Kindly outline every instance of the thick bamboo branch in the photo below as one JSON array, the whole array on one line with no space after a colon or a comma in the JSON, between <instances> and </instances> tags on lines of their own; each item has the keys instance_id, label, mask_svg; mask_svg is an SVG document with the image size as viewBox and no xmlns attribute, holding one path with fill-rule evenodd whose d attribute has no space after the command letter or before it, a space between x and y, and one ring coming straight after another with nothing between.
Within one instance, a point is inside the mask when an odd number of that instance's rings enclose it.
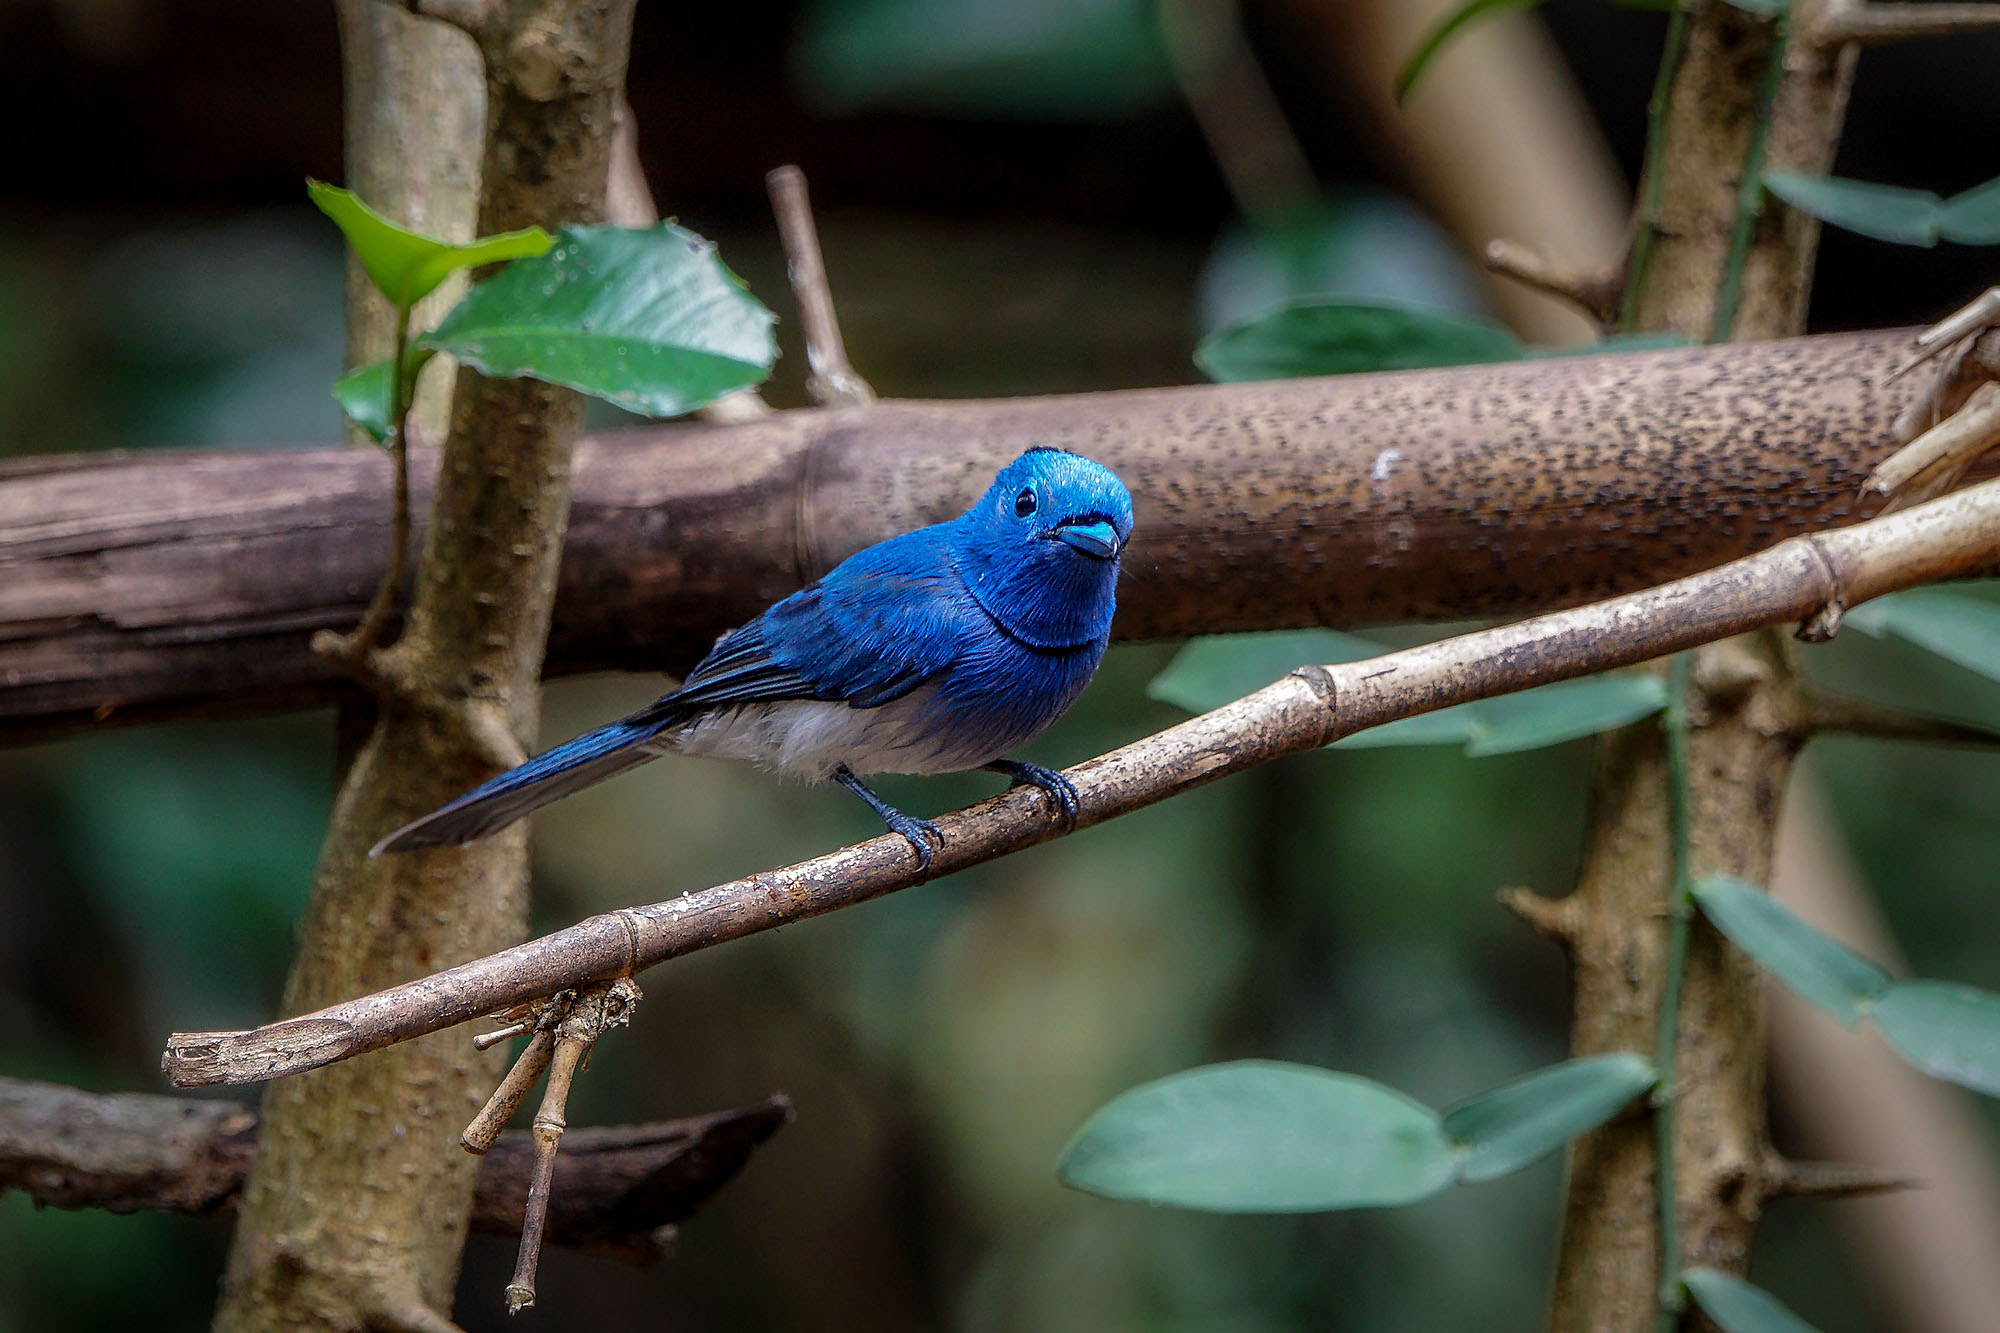
<instances>
[{"instance_id":1,"label":"thick bamboo branch","mask_svg":"<svg viewBox=\"0 0 2000 1333\"><path fill-rule=\"evenodd\" d=\"M2000 481L1850 528L1784 542L1773 549L1661 587L1356 663L1306 667L1241 700L1070 769L1081 802L1076 827L1085 828L1286 754L1314 749L1347 734L1415 713L1638 662L1757 628L1805 619L1830 599L1853 604L1914 584L1952 577L2000 558ZM901 837L887 836L801 863L642 907L601 915L515 948L405 984L250 1031L175 1034L162 1065L178 1086L257 1081L313 1069L575 986L622 976L701 948L861 902L920 882L911 848ZM935 856L933 875L968 867L1061 836L1065 830L1038 792L1015 790L938 819L945 843Z\"/></svg>"},{"instance_id":2,"label":"thick bamboo branch","mask_svg":"<svg viewBox=\"0 0 2000 1333\"><path fill-rule=\"evenodd\" d=\"M1879 332L1737 346L1300 381L962 403L888 402L726 424L684 424L584 441L546 669L682 670L727 630L867 543L956 512L1013 456L1036 443L1078 447L1115 467L1136 493L1138 521L1116 628L1124 638L1548 610L1674 578L1867 511L1855 498L1869 470L1898 445L1892 422L1923 390L1914 377L1883 383L1909 349L1908 332ZM241 714L329 702L347 688L307 646L314 628L352 626L386 565L388 462L374 451L337 449L0 460L0 742L27 742L98 726L192 714ZM416 506L428 513L437 463L418 455Z\"/></svg>"},{"instance_id":3,"label":"thick bamboo branch","mask_svg":"<svg viewBox=\"0 0 2000 1333\"><path fill-rule=\"evenodd\" d=\"M203 1217L235 1209L259 1139L259 1116L239 1103L136 1094L107 1095L0 1077L0 1191L17 1188L43 1206L116 1212L159 1211ZM651 1124L571 1132L555 1174L547 1234L553 1243L607 1250L640 1263L660 1256L661 1228L686 1219L734 1176L754 1150L790 1120L791 1107L778 1096L757 1105ZM472 1211L472 1229L495 1235L519 1234L534 1149L527 1132L502 1135L480 1164Z\"/></svg>"}]
</instances>

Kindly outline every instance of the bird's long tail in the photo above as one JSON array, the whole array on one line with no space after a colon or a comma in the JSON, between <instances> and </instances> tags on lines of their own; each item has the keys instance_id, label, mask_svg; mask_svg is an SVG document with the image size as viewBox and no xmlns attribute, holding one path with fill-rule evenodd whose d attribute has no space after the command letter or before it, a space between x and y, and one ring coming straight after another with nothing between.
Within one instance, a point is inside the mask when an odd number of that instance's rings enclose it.
<instances>
[{"instance_id":1,"label":"bird's long tail","mask_svg":"<svg viewBox=\"0 0 2000 1333\"><path fill-rule=\"evenodd\" d=\"M420 848L466 844L514 823L536 809L656 757L656 752L642 747L674 721L655 706L567 742L496 777L385 837L370 850L369 856Z\"/></svg>"}]
</instances>

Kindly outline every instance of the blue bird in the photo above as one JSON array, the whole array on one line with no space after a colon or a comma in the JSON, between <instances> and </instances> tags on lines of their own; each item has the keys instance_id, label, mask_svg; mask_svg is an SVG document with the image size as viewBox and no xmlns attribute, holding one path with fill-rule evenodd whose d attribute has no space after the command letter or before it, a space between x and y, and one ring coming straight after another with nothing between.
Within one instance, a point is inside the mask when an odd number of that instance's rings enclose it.
<instances>
[{"instance_id":1,"label":"blue bird","mask_svg":"<svg viewBox=\"0 0 2000 1333\"><path fill-rule=\"evenodd\" d=\"M926 875L942 836L935 825L892 808L861 781L861 773L933 773L984 768L1043 790L1072 825L1078 806L1074 786L1058 772L1001 757L1051 725L1093 676L1108 643L1120 557L1132 529L1131 497L1114 472L1080 455L1037 447L1004 468L978 502L958 518L890 538L848 558L819 580L722 637L677 690L623 719L535 757L382 839L370 854L469 842L509 825L535 809L666 753L731 757L814 782L831 778L851 790L913 848Z\"/></svg>"}]
</instances>

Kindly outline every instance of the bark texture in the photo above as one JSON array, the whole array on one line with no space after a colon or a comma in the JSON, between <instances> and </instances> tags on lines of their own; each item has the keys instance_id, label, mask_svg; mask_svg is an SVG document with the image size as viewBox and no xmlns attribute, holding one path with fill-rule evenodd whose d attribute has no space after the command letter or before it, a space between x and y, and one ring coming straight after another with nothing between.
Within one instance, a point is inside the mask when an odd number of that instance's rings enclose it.
<instances>
[{"instance_id":1,"label":"bark texture","mask_svg":"<svg viewBox=\"0 0 2000 1333\"><path fill-rule=\"evenodd\" d=\"M1897 447L1891 424L1921 389L1914 376L1884 385L1909 336L1888 331L1714 348L1302 381L964 403L897 402L620 433L583 442L547 669L683 670L727 630L867 543L959 511L1006 461L1032 444L1067 444L1107 461L1134 489L1138 520L1115 631L1124 638L1548 610L1646 586L1869 512L1856 495L1870 467ZM377 450L320 449L0 461L0 743L182 714L252 713L333 701L350 688L307 645L314 628L354 624L387 564L389 463ZM418 512L435 494L436 455L417 453Z\"/></svg>"},{"instance_id":2,"label":"bark texture","mask_svg":"<svg viewBox=\"0 0 2000 1333\"><path fill-rule=\"evenodd\" d=\"M1830 168L1853 70L1852 51L1796 42L1780 56L1781 27L1716 0L1698 0L1688 13L1686 49L1672 80L1664 115L1653 247L1635 296L1638 327L1744 339L1791 336L1804 326L1817 233L1815 220L1770 200L1758 214L1735 280L1729 276L1753 145L1768 113L1767 166L1822 174ZM1552 917L1573 956L1575 1052L1652 1049L1668 961L1672 842L1667 759L1659 726L1643 723L1602 742L1585 857L1577 891ZM1675 1056L1674 1144L1679 1264L1746 1272L1754 1226L1771 1189L1764 1083L1765 1044L1758 974L1745 958L1696 919L1686 963ZM1768 884L1780 802L1796 749L1808 732L1788 642L1768 632L1705 646L1694 653L1689 705L1688 784L1691 874L1727 874ZM1639 1115L1587 1135L1574 1148L1551 1325L1559 1333L1653 1329L1660 1276L1655 1126ZM1801 0L1794 23L1802 29L1845 0ZM1740 431L1755 432L1759 406L1746 397ZM1776 87L1767 82L1773 60L1783 59ZM1738 281L1732 318L1726 288Z\"/></svg>"},{"instance_id":3,"label":"bark texture","mask_svg":"<svg viewBox=\"0 0 2000 1333\"><path fill-rule=\"evenodd\" d=\"M369 861L365 851L379 835L505 765L535 726L536 692L567 514L569 455L583 411L574 394L528 381L487 382L465 373L458 384L404 636L368 660L366 678L381 701L379 721L357 754L335 803L284 1004L294 1012L505 946L526 930L525 836L518 831L460 851ZM497 1075L498 1052L479 1056L464 1042L441 1037L273 1087L223 1286L218 1329L445 1329L478 1164L453 1144ZM521 0L491 9L479 38L485 62L487 121L478 227L480 233L593 219L601 208L614 114L626 62L632 0Z\"/></svg>"}]
</instances>

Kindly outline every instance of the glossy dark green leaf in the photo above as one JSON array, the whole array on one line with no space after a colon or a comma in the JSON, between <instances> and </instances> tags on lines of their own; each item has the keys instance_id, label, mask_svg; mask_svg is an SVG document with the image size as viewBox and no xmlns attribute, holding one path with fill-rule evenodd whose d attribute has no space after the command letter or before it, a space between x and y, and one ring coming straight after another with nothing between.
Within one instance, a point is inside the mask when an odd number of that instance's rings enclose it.
<instances>
[{"instance_id":1,"label":"glossy dark green leaf","mask_svg":"<svg viewBox=\"0 0 2000 1333\"><path fill-rule=\"evenodd\" d=\"M1393 97L1400 103L1445 45L1467 24L1480 18L1541 3L1541 0L1470 0L1450 14L1423 39L1398 71L1393 88Z\"/></svg>"},{"instance_id":2,"label":"glossy dark green leaf","mask_svg":"<svg viewBox=\"0 0 2000 1333\"><path fill-rule=\"evenodd\" d=\"M1469 756L1482 757L1546 747L1623 726L1659 711L1666 705L1665 683L1652 673L1618 673L1562 682L1485 700L1473 705L1474 723L1466 748Z\"/></svg>"},{"instance_id":3,"label":"glossy dark green leaf","mask_svg":"<svg viewBox=\"0 0 2000 1333\"><path fill-rule=\"evenodd\" d=\"M1435 1112L1371 1080L1298 1065L1246 1060L1192 1070L1134 1088L1099 1110L1065 1150L1058 1169L1063 1182L1093 1194L1210 1211L1237 1212L1303 1212L1409 1203L1435 1194L1453 1180L1454 1156Z\"/></svg>"},{"instance_id":4,"label":"glossy dark green leaf","mask_svg":"<svg viewBox=\"0 0 2000 1333\"><path fill-rule=\"evenodd\" d=\"M1818 1333L1815 1328L1800 1318L1767 1292L1731 1275L1710 1268L1693 1268L1684 1271L1682 1278L1689 1293L1705 1314L1726 1333Z\"/></svg>"},{"instance_id":5,"label":"glossy dark green leaf","mask_svg":"<svg viewBox=\"0 0 2000 1333\"><path fill-rule=\"evenodd\" d=\"M2000 176L1945 200L1940 211L1940 231L1943 239L1959 244L1984 246L2000 244Z\"/></svg>"},{"instance_id":6,"label":"glossy dark green leaf","mask_svg":"<svg viewBox=\"0 0 2000 1333\"><path fill-rule=\"evenodd\" d=\"M1771 171L1764 174L1765 188L1791 205L1827 223L1866 236L1895 243L1930 247L1939 240L1943 200L1936 193L1836 177L1816 177L1794 172Z\"/></svg>"},{"instance_id":7,"label":"glossy dark green leaf","mask_svg":"<svg viewBox=\"0 0 2000 1333\"><path fill-rule=\"evenodd\" d=\"M671 223L643 229L592 227L566 229L548 254L514 263L478 287L423 341L490 376L526 376L577 389L640 413L664 417L684 413L764 379L775 356L771 314L718 259L711 243Z\"/></svg>"},{"instance_id":8,"label":"glossy dark green leaf","mask_svg":"<svg viewBox=\"0 0 2000 1333\"><path fill-rule=\"evenodd\" d=\"M391 303L406 312L452 273L465 268L543 254L553 241L539 226L486 237L464 245L451 245L406 229L377 213L351 191L316 181L308 181L308 191L315 204L340 227L370 277Z\"/></svg>"},{"instance_id":9,"label":"glossy dark green leaf","mask_svg":"<svg viewBox=\"0 0 2000 1333\"><path fill-rule=\"evenodd\" d=\"M1746 952L1790 990L1852 1027L1857 1024L1869 1005L1890 989L1893 980L1885 970L1819 932L1757 887L1734 877L1712 876L1698 881L1691 890L1704 915L1718 930Z\"/></svg>"},{"instance_id":10,"label":"glossy dark green leaf","mask_svg":"<svg viewBox=\"0 0 2000 1333\"><path fill-rule=\"evenodd\" d=\"M1523 356L1523 348L1511 334L1497 326L1406 307L1310 300L1290 302L1255 318L1221 329L1203 340L1193 356L1198 366L1215 381L1235 382L1504 361Z\"/></svg>"},{"instance_id":11,"label":"glossy dark green leaf","mask_svg":"<svg viewBox=\"0 0 2000 1333\"><path fill-rule=\"evenodd\" d=\"M1207 712L1272 683L1302 665L1347 662L1374 656L1388 650L1370 640L1325 629L1214 635L1189 641L1147 686L1148 696L1195 713Z\"/></svg>"},{"instance_id":12,"label":"glossy dark green leaf","mask_svg":"<svg viewBox=\"0 0 2000 1333\"><path fill-rule=\"evenodd\" d=\"M1650 1062L1635 1054L1617 1053L1576 1059L1538 1070L1520 1079L1458 1103L1442 1112L1442 1125L1458 1154L1458 1178L1470 1184L1510 1173L1560 1147L1572 1137L1604 1123L1653 1086L1657 1078Z\"/></svg>"},{"instance_id":13,"label":"glossy dark green leaf","mask_svg":"<svg viewBox=\"0 0 2000 1333\"><path fill-rule=\"evenodd\" d=\"M820 0L807 8L794 62L801 86L817 105L840 112L881 106L1038 121L1093 121L1119 119L1174 99L1177 91L1160 33L1158 10L1147 0L921 0Z\"/></svg>"},{"instance_id":14,"label":"glossy dark green leaf","mask_svg":"<svg viewBox=\"0 0 2000 1333\"><path fill-rule=\"evenodd\" d=\"M1848 613L1846 623L1871 635L1893 634L1990 679L2000 680L2000 604L1973 596L1936 589L1916 589L1880 598Z\"/></svg>"},{"instance_id":15,"label":"glossy dark green leaf","mask_svg":"<svg viewBox=\"0 0 2000 1333\"><path fill-rule=\"evenodd\" d=\"M1893 984L1872 1006L1872 1015L1883 1036L1901 1055L1928 1074L2000 1098L2000 994L1948 982L1910 981Z\"/></svg>"}]
</instances>

